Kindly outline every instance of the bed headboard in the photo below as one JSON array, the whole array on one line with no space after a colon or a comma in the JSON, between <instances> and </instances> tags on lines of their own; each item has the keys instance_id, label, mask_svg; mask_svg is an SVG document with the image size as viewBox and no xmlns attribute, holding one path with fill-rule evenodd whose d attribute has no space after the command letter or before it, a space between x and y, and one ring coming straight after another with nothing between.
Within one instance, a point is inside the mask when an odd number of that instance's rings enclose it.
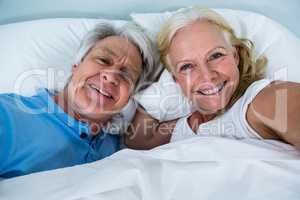
<instances>
[{"instance_id":1,"label":"bed headboard","mask_svg":"<svg viewBox=\"0 0 300 200\"><path fill-rule=\"evenodd\" d=\"M0 0L0 24L29 20L45 18L70 17L82 17L118 19L128 19L131 12L158 12L168 10L173 10L181 7L193 5L200 5L206 7L239 9L257 12L265 15L277 21L285 26L300 37L300 27L298 21L300 17L300 0L290 0L286 1L278 0L262 0L258 1L244 0L228 0L224 1L214 0L173 0L169 1L155 0L72 0Z\"/></svg>"}]
</instances>

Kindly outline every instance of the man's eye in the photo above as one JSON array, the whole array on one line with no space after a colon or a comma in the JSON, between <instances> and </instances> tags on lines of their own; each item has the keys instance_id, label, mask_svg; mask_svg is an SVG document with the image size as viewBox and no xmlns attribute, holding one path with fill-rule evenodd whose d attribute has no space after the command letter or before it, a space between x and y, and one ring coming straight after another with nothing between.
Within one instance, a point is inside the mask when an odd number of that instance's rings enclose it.
<instances>
[{"instance_id":1,"label":"man's eye","mask_svg":"<svg viewBox=\"0 0 300 200\"><path fill-rule=\"evenodd\" d=\"M219 52L213 54L209 57L209 61L212 60L214 60L224 56L224 54Z\"/></svg>"},{"instance_id":2,"label":"man's eye","mask_svg":"<svg viewBox=\"0 0 300 200\"><path fill-rule=\"evenodd\" d=\"M130 73L126 70L121 70L121 71L120 75L123 80L128 81L133 81L133 79Z\"/></svg>"},{"instance_id":3,"label":"man's eye","mask_svg":"<svg viewBox=\"0 0 300 200\"><path fill-rule=\"evenodd\" d=\"M101 64L108 65L112 64L111 63L111 61L109 59L105 58L97 58L97 62Z\"/></svg>"},{"instance_id":4,"label":"man's eye","mask_svg":"<svg viewBox=\"0 0 300 200\"><path fill-rule=\"evenodd\" d=\"M184 72L185 71L192 69L192 64L184 64L180 67L180 71Z\"/></svg>"}]
</instances>

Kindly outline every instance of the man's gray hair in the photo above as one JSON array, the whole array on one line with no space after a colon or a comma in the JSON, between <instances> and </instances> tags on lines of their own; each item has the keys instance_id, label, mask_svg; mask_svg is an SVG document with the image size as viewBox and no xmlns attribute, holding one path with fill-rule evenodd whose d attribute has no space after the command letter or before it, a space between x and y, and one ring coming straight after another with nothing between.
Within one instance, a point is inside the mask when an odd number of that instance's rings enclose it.
<instances>
[{"instance_id":1,"label":"man's gray hair","mask_svg":"<svg viewBox=\"0 0 300 200\"><path fill-rule=\"evenodd\" d=\"M132 22L127 22L121 26L119 24L118 26L112 23L107 22L103 22L97 24L94 29L88 32L81 43L80 47L75 58L75 63L78 64L83 60L88 53L95 45L99 41L107 37L112 36L119 36L123 38L127 39L135 45L139 50L141 54L142 60L142 71L136 84L135 83L134 93L135 93L146 87L158 78L162 70L162 67L159 63L159 56L157 48L154 45L143 30L138 26Z\"/></svg>"}]
</instances>

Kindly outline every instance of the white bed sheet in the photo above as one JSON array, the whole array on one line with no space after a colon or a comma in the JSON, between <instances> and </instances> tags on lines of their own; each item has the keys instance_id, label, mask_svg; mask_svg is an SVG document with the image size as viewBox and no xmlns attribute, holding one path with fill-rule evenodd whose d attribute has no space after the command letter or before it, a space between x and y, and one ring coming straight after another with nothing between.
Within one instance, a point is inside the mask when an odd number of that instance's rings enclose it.
<instances>
[{"instance_id":1,"label":"white bed sheet","mask_svg":"<svg viewBox=\"0 0 300 200\"><path fill-rule=\"evenodd\" d=\"M265 199L280 200L284 199L299 200L300 194L300 153L291 146L269 140L262 141L253 139L245 140L232 140L223 138L207 137L199 137L162 146L149 151L138 151L126 149L98 162L61 169L38 173L0 181L0 199L11 200L60 199L98 199L115 200L126 199L130 200L141 199L147 200L190 199L232 199Z\"/></svg>"}]
</instances>

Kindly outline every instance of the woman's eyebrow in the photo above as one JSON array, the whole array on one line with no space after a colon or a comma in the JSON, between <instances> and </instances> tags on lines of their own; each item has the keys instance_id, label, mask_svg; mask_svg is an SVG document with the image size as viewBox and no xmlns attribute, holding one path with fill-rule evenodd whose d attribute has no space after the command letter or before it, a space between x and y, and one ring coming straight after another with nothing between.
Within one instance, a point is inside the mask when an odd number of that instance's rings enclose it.
<instances>
[{"instance_id":1,"label":"woman's eyebrow","mask_svg":"<svg viewBox=\"0 0 300 200\"><path fill-rule=\"evenodd\" d=\"M204 54L206 56L210 54L210 53L219 49L223 50L227 50L226 47L222 46L216 46L218 47L214 47ZM188 62L191 60L186 58L185 58L181 58L175 62L175 66L176 66L181 63L184 62Z\"/></svg>"},{"instance_id":2,"label":"woman's eyebrow","mask_svg":"<svg viewBox=\"0 0 300 200\"><path fill-rule=\"evenodd\" d=\"M204 54L204 57L211 56L210 54L211 54L216 51L219 50L227 51L226 47L222 46L216 46L218 47L214 47L208 51Z\"/></svg>"},{"instance_id":3,"label":"woman's eyebrow","mask_svg":"<svg viewBox=\"0 0 300 200\"><path fill-rule=\"evenodd\" d=\"M176 67L180 64L188 62L192 62L188 59L184 59L177 61L174 66Z\"/></svg>"},{"instance_id":4,"label":"woman's eyebrow","mask_svg":"<svg viewBox=\"0 0 300 200\"><path fill-rule=\"evenodd\" d=\"M226 50L228 50L223 46L219 46L215 47L207 52L206 55L210 54L210 53L219 49Z\"/></svg>"}]
</instances>

